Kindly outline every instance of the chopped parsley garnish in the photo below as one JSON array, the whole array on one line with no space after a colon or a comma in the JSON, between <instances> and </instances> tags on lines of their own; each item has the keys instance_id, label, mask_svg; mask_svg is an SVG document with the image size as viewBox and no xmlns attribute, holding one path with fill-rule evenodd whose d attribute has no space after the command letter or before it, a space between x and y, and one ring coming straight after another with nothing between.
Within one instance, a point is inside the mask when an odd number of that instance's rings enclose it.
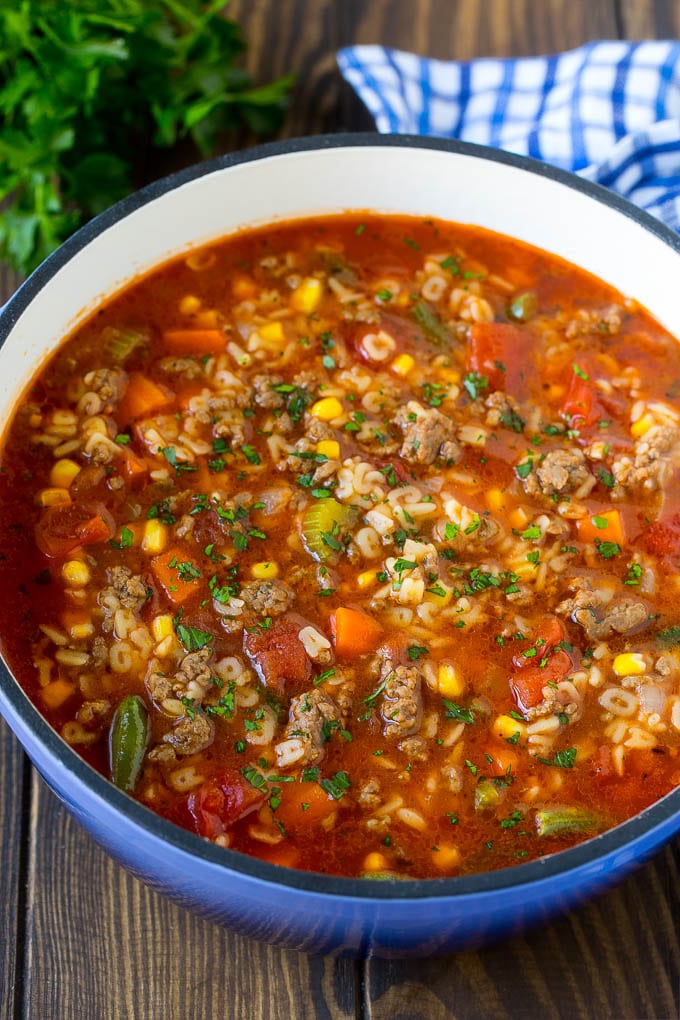
<instances>
[{"instance_id":1,"label":"chopped parsley garnish","mask_svg":"<svg viewBox=\"0 0 680 1020\"><path fill-rule=\"evenodd\" d=\"M195 652L209 645L213 640L213 635L192 626L188 626L178 623L176 626L176 632L178 637L188 652Z\"/></svg>"},{"instance_id":2,"label":"chopped parsley garnish","mask_svg":"<svg viewBox=\"0 0 680 1020\"><path fill-rule=\"evenodd\" d=\"M169 446L164 448L159 448L158 452L162 454L166 460L175 470L177 474L184 472L193 472L197 470L197 466L188 464L177 460L176 450L174 446Z\"/></svg>"},{"instance_id":3,"label":"chopped parsley garnish","mask_svg":"<svg viewBox=\"0 0 680 1020\"><path fill-rule=\"evenodd\" d=\"M595 544L598 554L602 556L605 559L610 559L620 554L622 552L620 545L614 542L606 541L600 541L596 539Z\"/></svg>"},{"instance_id":4,"label":"chopped parsley garnish","mask_svg":"<svg viewBox=\"0 0 680 1020\"><path fill-rule=\"evenodd\" d=\"M253 446L246 444L241 447L241 449L248 462L252 464L257 465L261 463L261 458Z\"/></svg>"},{"instance_id":5,"label":"chopped parsley garnish","mask_svg":"<svg viewBox=\"0 0 680 1020\"><path fill-rule=\"evenodd\" d=\"M522 433L525 425L524 421L514 409L510 408L503 411L500 416L501 423L507 428L518 433Z\"/></svg>"},{"instance_id":6,"label":"chopped parsley garnish","mask_svg":"<svg viewBox=\"0 0 680 1020\"><path fill-rule=\"evenodd\" d=\"M261 792L267 792L268 786L265 776L257 769L251 765L246 765L241 769L241 773L244 777L253 787Z\"/></svg>"},{"instance_id":7,"label":"chopped parsley garnish","mask_svg":"<svg viewBox=\"0 0 680 1020\"><path fill-rule=\"evenodd\" d=\"M481 391L488 389L488 378L475 371L466 374L463 378L463 385L472 400L477 399Z\"/></svg>"},{"instance_id":8,"label":"chopped parsley garnish","mask_svg":"<svg viewBox=\"0 0 680 1020\"><path fill-rule=\"evenodd\" d=\"M416 661L420 658L429 654L429 650L426 646L421 646L413 645L408 648L407 651L408 658L412 661Z\"/></svg>"},{"instance_id":9,"label":"chopped parsley garnish","mask_svg":"<svg viewBox=\"0 0 680 1020\"><path fill-rule=\"evenodd\" d=\"M629 564L628 573L623 582L625 585L634 586L638 585L643 572L642 566L638 563L632 562L634 563Z\"/></svg>"},{"instance_id":10,"label":"chopped parsley garnish","mask_svg":"<svg viewBox=\"0 0 680 1020\"><path fill-rule=\"evenodd\" d=\"M350 779L345 771L337 771L332 777L324 779L319 782L320 787L334 800L340 800L351 785Z\"/></svg>"},{"instance_id":11,"label":"chopped parsley garnish","mask_svg":"<svg viewBox=\"0 0 680 1020\"><path fill-rule=\"evenodd\" d=\"M537 755L536 758L543 764L550 766L554 766L566 769L571 769L574 765L577 752L575 746L555 753L553 759L547 759Z\"/></svg>"},{"instance_id":12,"label":"chopped parsley garnish","mask_svg":"<svg viewBox=\"0 0 680 1020\"><path fill-rule=\"evenodd\" d=\"M454 719L457 721L469 724L473 724L475 720L473 712L469 709L465 709L446 698L441 698L446 710L446 718Z\"/></svg>"}]
</instances>

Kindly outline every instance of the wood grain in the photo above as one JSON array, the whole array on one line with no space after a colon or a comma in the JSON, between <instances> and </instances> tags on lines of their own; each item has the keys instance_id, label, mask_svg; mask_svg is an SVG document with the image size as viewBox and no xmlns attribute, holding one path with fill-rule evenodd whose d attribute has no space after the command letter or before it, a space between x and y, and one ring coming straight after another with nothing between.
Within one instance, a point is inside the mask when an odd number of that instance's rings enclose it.
<instances>
[{"instance_id":1,"label":"wood grain","mask_svg":"<svg viewBox=\"0 0 680 1020\"><path fill-rule=\"evenodd\" d=\"M621 13L621 26L624 37L631 39L655 38L660 39L677 39L680 34L680 7L675 0L619 0Z\"/></svg>"},{"instance_id":2,"label":"wood grain","mask_svg":"<svg viewBox=\"0 0 680 1020\"><path fill-rule=\"evenodd\" d=\"M677 933L674 919L680 906L680 895L677 884L678 844L608 895L523 939L515 939L485 950L432 961L371 964L366 977L366 1015L373 1020L414 1020L433 1017L454 1017L458 1020L533 1020L538 1017L559 1020L594 1020L616 1016L617 1020L676 1017L680 1010L680 977Z\"/></svg>"},{"instance_id":3,"label":"wood grain","mask_svg":"<svg viewBox=\"0 0 680 1020\"><path fill-rule=\"evenodd\" d=\"M2 866L0 870L0 964L0 1020L9 1020L15 1016L15 997L21 981L26 881L25 866L28 843L27 820L24 813L28 807L27 791L25 787L28 769L23 753L4 721L0 720L0 781L2 785L0 800L0 846L2 850Z\"/></svg>"},{"instance_id":4,"label":"wood grain","mask_svg":"<svg viewBox=\"0 0 680 1020\"><path fill-rule=\"evenodd\" d=\"M470 59L481 56L520 56L571 48L591 39L617 36L617 25L614 3L609 0L592 0L588 3L565 2L561 0L544 0L540 3L524 0L422 0L411 4L395 0L347 0L342 4L344 35L354 43L379 43L441 59Z\"/></svg>"},{"instance_id":5,"label":"wood grain","mask_svg":"<svg viewBox=\"0 0 680 1020\"><path fill-rule=\"evenodd\" d=\"M39 778L34 775L30 841L30 891L27 906L27 947L23 1016L67 1020L113 1020L146 1018L196 1020L212 1017L279 1020L326 1018L340 1020L354 1017L354 965L348 961L332 961L275 949L232 934L193 916L149 890L114 864L68 816Z\"/></svg>"},{"instance_id":6,"label":"wood grain","mask_svg":"<svg viewBox=\"0 0 680 1020\"><path fill-rule=\"evenodd\" d=\"M680 1012L680 947L675 919L680 915L680 850L677 842L614 892L527 937L474 953L426 961L353 963L316 959L263 946L200 921L140 885L108 859L73 822L37 778L21 783L30 774L12 737L0 725L0 831L2 838L0 941L0 1018L182 1020L216 1017L255 1020L370 1017L374 1020L497 1020L598 1020L602 1018L673 1018ZM675 0L540 0L246 0L231 0L229 14L240 21L249 44L246 65L258 83L295 69L297 80L282 137L348 129L371 129L371 119L337 72L334 52L345 44L378 42L436 57L466 59L482 55L519 55L563 50L594 38L680 35L680 10ZM0 301L11 294L17 278L0 271ZM243 136L231 144L252 144L256 139Z\"/></svg>"}]
</instances>

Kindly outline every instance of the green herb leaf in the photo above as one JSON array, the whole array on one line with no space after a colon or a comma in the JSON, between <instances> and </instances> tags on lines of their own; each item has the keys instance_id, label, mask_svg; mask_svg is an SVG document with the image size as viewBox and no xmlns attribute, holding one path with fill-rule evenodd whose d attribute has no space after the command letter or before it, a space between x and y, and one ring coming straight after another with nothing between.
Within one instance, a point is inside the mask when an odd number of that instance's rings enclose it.
<instances>
[{"instance_id":1,"label":"green herb leaf","mask_svg":"<svg viewBox=\"0 0 680 1020\"><path fill-rule=\"evenodd\" d=\"M3 128L0 149L0 193L11 198L0 213L0 258L27 274L80 225L140 185L139 167L158 163L149 150L169 150L187 136L194 145L186 147L186 156L193 160L196 146L207 157L227 130L243 125L255 132L271 132L279 126L291 82L290 76L255 88L239 59L245 45L238 24L222 15L223 4L193 0L103 0L102 4L80 3L65 6L37 0L24 0L19 4L0 4L0 106Z\"/></svg>"}]
</instances>

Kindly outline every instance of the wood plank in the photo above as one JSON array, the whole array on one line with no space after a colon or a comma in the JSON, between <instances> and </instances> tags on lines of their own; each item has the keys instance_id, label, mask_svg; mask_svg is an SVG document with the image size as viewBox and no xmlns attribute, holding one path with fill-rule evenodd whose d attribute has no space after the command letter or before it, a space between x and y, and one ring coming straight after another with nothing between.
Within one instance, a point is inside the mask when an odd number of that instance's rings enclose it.
<instances>
[{"instance_id":1,"label":"wood plank","mask_svg":"<svg viewBox=\"0 0 680 1020\"><path fill-rule=\"evenodd\" d=\"M197 918L148 889L113 863L71 818L34 773L32 792L30 887L27 915L24 1017L113 1020L124 1017L203 1019L209 1017L249 1018L346 1020L354 1017L354 964L350 961L331 961L273 948L233 934Z\"/></svg>"},{"instance_id":2,"label":"wood plank","mask_svg":"<svg viewBox=\"0 0 680 1020\"><path fill-rule=\"evenodd\" d=\"M465 953L438 960L370 964L366 984L366 1014L371 1020L455 1018L459 1020L534 1020L538 1016L551 1020L590 1020L594 1017L615 1017L619 1020L637 1020L641 1017L673 1017L680 1012L680 955L675 921L680 905L678 878L678 848L677 844L609 895L522 939L515 939L476 953Z\"/></svg>"},{"instance_id":3,"label":"wood plank","mask_svg":"<svg viewBox=\"0 0 680 1020\"><path fill-rule=\"evenodd\" d=\"M26 790L25 778L28 767L21 748L4 721L0 720L0 845L2 849L2 867L0 871L0 902L3 906L0 916L0 1020L10 1020L15 1014L15 996L21 985L23 966L22 954L23 944L23 913L26 877L25 873L26 819L24 811Z\"/></svg>"},{"instance_id":4,"label":"wood plank","mask_svg":"<svg viewBox=\"0 0 680 1020\"><path fill-rule=\"evenodd\" d=\"M422 0L409 4L401 0L373 0L369 5L362 0L347 0L342 4L344 28L343 35L354 43L378 43L408 50L439 59L469 59L482 56L522 56L571 48L593 39L617 36L617 26L614 3L610 0L593 0L587 4L574 3L569 0L543 0L540 4L527 0Z\"/></svg>"},{"instance_id":5,"label":"wood plank","mask_svg":"<svg viewBox=\"0 0 680 1020\"><path fill-rule=\"evenodd\" d=\"M677 39L680 35L680 8L675 0L619 0L622 31L624 37L631 39L655 38L660 39Z\"/></svg>"}]
</instances>

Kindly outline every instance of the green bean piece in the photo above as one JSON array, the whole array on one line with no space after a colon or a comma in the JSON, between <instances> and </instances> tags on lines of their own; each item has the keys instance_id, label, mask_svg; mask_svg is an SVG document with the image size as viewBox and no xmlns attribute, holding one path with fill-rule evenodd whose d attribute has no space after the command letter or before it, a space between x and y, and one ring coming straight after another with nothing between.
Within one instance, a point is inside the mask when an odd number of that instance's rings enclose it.
<instances>
[{"instance_id":1,"label":"green bean piece","mask_svg":"<svg viewBox=\"0 0 680 1020\"><path fill-rule=\"evenodd\" d=\"M429 305L423 302L418 302L414 306L411 312L412 317L421 328L429 340L438 345L450 345L454 342L454 337L452 333L442 322Z\"/></svg>"},{"instance_id":2,"label":"green bean piece","mask_svg":"<svg viewBox=\"0 0 680 1020\"><path fill-rule=\"evenodd\" d=\"M140 774L149 737L149 719L147 710L141 698L135 695L128 695L120 703L115 711L110 730L110 765L112 781L119 788L129 793L133 793Z\"/></svg>"},{"instance_id":3,"label":"green bean piece","mask_svg":"<svg viewBox=\"0 0 680 1020\"><path fill-rule=\"evenodd\" d=\"M478 784L475 790L475 812L482 812L489 811L496 808L500 802L501 796L498 788L493 782L486 780L482 780Z\"/></svg>"},{"instance_id":4,"label":"green bean piece","mask_svg":"<svg viewBox=\"0 0 680 1020\"><path fill-rule=\"evenodd\" d=\"M569 833L596 831L601 827L601 820L598 815L582 807L566 805L561 805L537 810L535 818L538 836L552 836Z\"/></svg>"},{"instance_id":5,"label":"green bean piece","mask_svg":"<svg viewBox=\"0 0 680 1020\"><path fill-rule=\"evenodd\" d=\"M538 302L536 293L532 291L527 291L517 295L510 304L508 310L509 317L519 322L526 322L535 315L538 309Z\"/></svg>"}]
</instances>

